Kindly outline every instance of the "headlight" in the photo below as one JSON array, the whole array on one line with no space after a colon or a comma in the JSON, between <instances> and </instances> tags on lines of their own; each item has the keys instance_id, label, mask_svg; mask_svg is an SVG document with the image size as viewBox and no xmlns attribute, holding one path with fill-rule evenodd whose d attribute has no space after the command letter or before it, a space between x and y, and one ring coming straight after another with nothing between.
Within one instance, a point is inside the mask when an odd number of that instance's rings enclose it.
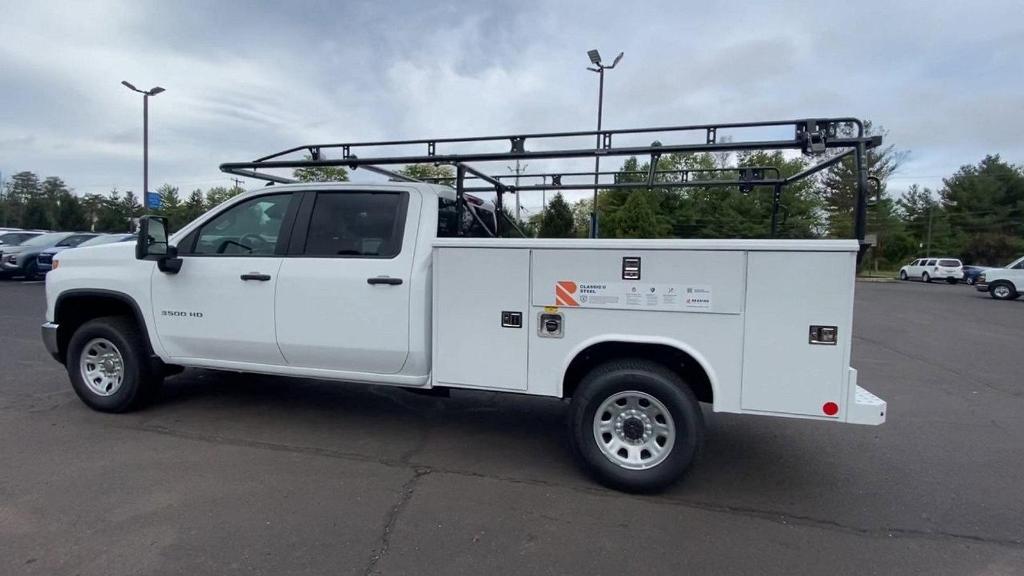
<instances>
[{"instance_id":1,"label":"headlight","mask_svg":"<svg viewBox=\"0 0 1024 576\"><path fill-rule=\"evenodd\" d=\"M977 281L980 282L985 282L985 274L983 273L977 276Z\"/></svg>"},{"instance_id":2,"label":"headlight","mask_svg":"<svg viewBox=\"0 0 1024 576\"><path fill-rule=\"evenodd\" d=\"M17 255L10 255L6 257L6 261L11 264L17 264Z\"/></svg>"}]
</instances>

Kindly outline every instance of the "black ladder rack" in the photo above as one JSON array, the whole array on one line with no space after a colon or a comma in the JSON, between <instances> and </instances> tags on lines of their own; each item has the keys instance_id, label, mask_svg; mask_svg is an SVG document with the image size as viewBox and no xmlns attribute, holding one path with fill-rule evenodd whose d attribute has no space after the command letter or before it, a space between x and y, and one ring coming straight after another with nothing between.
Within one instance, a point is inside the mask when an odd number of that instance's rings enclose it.
<instances>
[{"instance_id":1,"label":"black ladder rack","mask_svg":"<svg viewBox=\"0 0 1024 576\"><path fill-rule=\"evenodd\" d=\"M267 173L263 170L345 166L351 169L363 168L401 181L415 180L383 167L413 164L440 164L455 166L456 176L448 182L454 185L459 201L466 191L496 191L496 210L501 214L503 194L520 190L571 190L594 189L595 183L561 183L562 176L587 176L595 178L610 172L556 172L518 176L522 178L548 177L553 183L511 185L507 181L515 175L493 176L469 164L521 160L589 158L601 156L649 157L651 168L642 182L614 182L596 185L601 189L619 189L643 187L682 188L702 186L738 186L746 191L755 186L770 186L773 191L772 233L776 231L778 202L784 187L836 164L846 157L854 157L857 176L857 192L854 213L854 233L861 246L858 260L868 246L864 243L869 182L866 161L866 151L881 144L881 136L866 136L862 122L855 118L816 118L810 119L590 131L539 133L472 137L313 144L297 146L247 162L223 163L220 168L222 172L280 183L291 183L295 180ZM693 174L709 174L716 170L655 171L658 159L664 154L730 151L783 150L800 150L804 155L824 155L826 159L789 178L780 178L777 169L770 167L742 167L717 170L737 178L691 179ZM752 130L790 127L792 138L761 138L721 139L719 131ZM615 146L614 140L633 135L657 135L662 138L672 137L676 142L655 141L648 145ZM378 148L402 148L409 151L403 154L373 154ZM467 183L484 182L488 185L467 187ZM309 158L287 158L300 152ZM338 157L328 158L328 152L339 152ZM502 218L496 220L500 236ZM527 143L537 147L528 150Z\"/></svg>"}]
</instances>

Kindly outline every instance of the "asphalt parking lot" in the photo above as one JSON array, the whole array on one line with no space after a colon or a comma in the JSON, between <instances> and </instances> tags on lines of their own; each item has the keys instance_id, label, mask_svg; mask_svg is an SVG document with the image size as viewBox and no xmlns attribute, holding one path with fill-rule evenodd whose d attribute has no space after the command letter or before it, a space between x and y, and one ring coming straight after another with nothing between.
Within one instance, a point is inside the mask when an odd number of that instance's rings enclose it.
<instances>
[{"instance_id":1,"label":"asphalt parking lot","mask_svg":"<svg viewBox=\"0 0 1024 576\"><path fill-rule=\"evenodd\" d=\"M0 292L0 574L273 574L1023 574L1024 556L1024 301L997 302L967 286L858 283L853 365L860 370L860 383L889 402L888 423L878 428L708 413L709 433L704 456L684 482L661 495L640 497L608 491L590 482L572 463L563 434L563 403L543 399L458 391L448 400L365 386L195 371L169 378L158 404L136 414L108 415L92 412L75 398L62 367L49 359L38 337L44 304L42 284L3 281Z\"/></svg>"}]
</instances>

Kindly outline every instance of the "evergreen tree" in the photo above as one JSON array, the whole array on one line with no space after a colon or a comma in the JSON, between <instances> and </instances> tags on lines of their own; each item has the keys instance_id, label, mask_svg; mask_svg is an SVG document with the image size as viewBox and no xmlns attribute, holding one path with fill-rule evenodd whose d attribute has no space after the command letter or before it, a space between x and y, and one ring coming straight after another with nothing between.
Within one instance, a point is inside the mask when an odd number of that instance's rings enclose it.
<instances>
[{"instance_id":1,"label":"evergreen tree","mask_svg":"<svg viewBox=\"0 0 1024 576\"><path fill-rule=\"evenodd\" d=\"M858 175L854 165L854 158L850 156L845 158L838 164L827 171L821 181L820 192L825 204L828 235L837 238L853 238L854 208L857 191ZM869 174L879 179L884 193L887 179L899 168L906 156L906 152L896 149L892 143L881 147L868 150L866 156L866 162ZM864 135L880 134L885 136L889 133L882 128L876 128L869 122L864 122ZM852 135L854 129L852 125L841 127L840 134L846 136Z\"/></svg>"},{"instance_id":2,"label":"evergreen tree","mask_svg":"<svg viewBox=\"0 0 1024 576\"><path fill-rule=\"evenodd\" d=\"M549 203L543 215L543 219L540 225L538 236L545 238L569 238L574 236L574 228L573 215L571 210L561 193L557 193Z\"/></svg>"},{"instance_id":3,"label":"evergreen tree","mask_svg":"<svg viewBox=\"0 0 1024 576\"><path fill-rule=\"evenodd\" d=\"M30 198L26 203L21 220L21 227L29 229L52 229L53 225L46 201L39 196Z\"/></svg>"},{"instance_id":4,"label":"evergreen tree","mask_svg":"<svg viewBox=\"0 0 1024 576\"><path fill-rule=\"evenodd\" d=\"M56 227L61 230L70 231L87 231L91 229L91 222L88 217L80 199L70 192L65 190L60 196L58 201L56 217Z\"/></svg>"},{"instance_id":5,"label":"evergreen tree","mask_svg":"<svg viewBox=\"0 0 1024 576\"><path fill-rule=\"evenodd\" d=\"M182 220L183 224L189 223L203 214L206 210L203 194L201 189L195 189L189 196L182 206Z\"/></svg>"}]
</instances>

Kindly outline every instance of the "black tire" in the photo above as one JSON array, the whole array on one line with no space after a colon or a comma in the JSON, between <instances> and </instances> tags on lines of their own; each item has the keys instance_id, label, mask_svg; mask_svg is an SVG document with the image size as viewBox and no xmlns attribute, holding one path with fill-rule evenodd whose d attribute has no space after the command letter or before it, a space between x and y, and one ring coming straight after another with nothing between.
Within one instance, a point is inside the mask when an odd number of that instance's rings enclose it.
<instances>
[{"instance_id":1,"label":"black tire","mask_svg":"<svg viewBox=\"0 0 1024 576\"><path fill-rule=\"evenodd\" d=\"M971 277L967 277L965 281L968 285L973 286L976 282L975 278Z\"/></svg>"},{"instance_id":2,"label":"black tire","mask_svg":"<svg viewBox=\"0 0 1024 576\"><path fill-rule=\"evenodd\" d=\"M930 275L926 272L925 271L922 275L922 281L926 283L930 283L931 279Z\"/></svg>"},{"instance_id":3,"label":"black tire","mask_svg":"<svg viewBox=\"0 0 1024 576\"><path fill-rule=\"evenodd\" d=\"M953 285L957 284L959 283L959 279L955 278L947 278L946 280L948 284Z\"/></svg>"},{"instance_id":4,"label":"black tire","mask_svg":"<svg viewBox=\"0 0 1024 576\"><path fill-rule=\"evenodd\" d=\"M143 336L135 322L128 317L114 316L94 319L85 323L74 332L68 344L66 367L74 390L81 400L92 409L103 412L119 413L138 409L150 401L158 391L162 378L150 362ZM123 376L120 384L114 393L106 396L94 392L86 382L81 367L81 359L87 345L96 339L104 339L114 346L123 361Z\"/></svg>"},{"instance_id":5,"label":"black tire","mask_svg":"<svg viewBox=\"0 0 1024 576\"><path fill-rule=\"evenodd\" d=\"M1000 300L1012 300L1018 298L1020 295L1013 284L1003 281L998 281L989 285L988 290L990 296L995 299Z\"/></svg>"},{"instance_id":6,"label":"black tire","mask_svg":"<svg viewBox=\"0 0 1024 576\"><path fill-rule=\"evenodd\" d=\"M901 270L899 274L899 277L901 281L906 281L908 280L908 276L906 271L905 270Z\"/></svg>"},{"instance_id":7,"label":"black tire","mask_svg":"<svg viewBox=\"0 0 1024 576\"><path fill-rule=\"evenodd\" d=\"M24 274L24 279L30 281L35 280L39 277L37 265L35 261L31 261L26 264Z\"/></svg>"},{"instance_id":8,"label":"black tire","mask_svg":"<svg viewBox=\"0 0 1024 576\"><path fill-rule=\"evenodd\" d=\"M609 487L629 492L651 492L663 489L680 479L698 455L703 444L704 426L700 405L693 392L680 376L659 363L640 359L624 359L613 361L597 366L582 379L572 398L569 414L569 432L571 445L574 453L587 472L599 482ZM594 429L596 412L602 403L616 394L625 392L640 392L654 398L667 409L675 429L674 440L663 460L647 469L632 469L619 465L603 452Z\"/></svg>"}]
</instances>

